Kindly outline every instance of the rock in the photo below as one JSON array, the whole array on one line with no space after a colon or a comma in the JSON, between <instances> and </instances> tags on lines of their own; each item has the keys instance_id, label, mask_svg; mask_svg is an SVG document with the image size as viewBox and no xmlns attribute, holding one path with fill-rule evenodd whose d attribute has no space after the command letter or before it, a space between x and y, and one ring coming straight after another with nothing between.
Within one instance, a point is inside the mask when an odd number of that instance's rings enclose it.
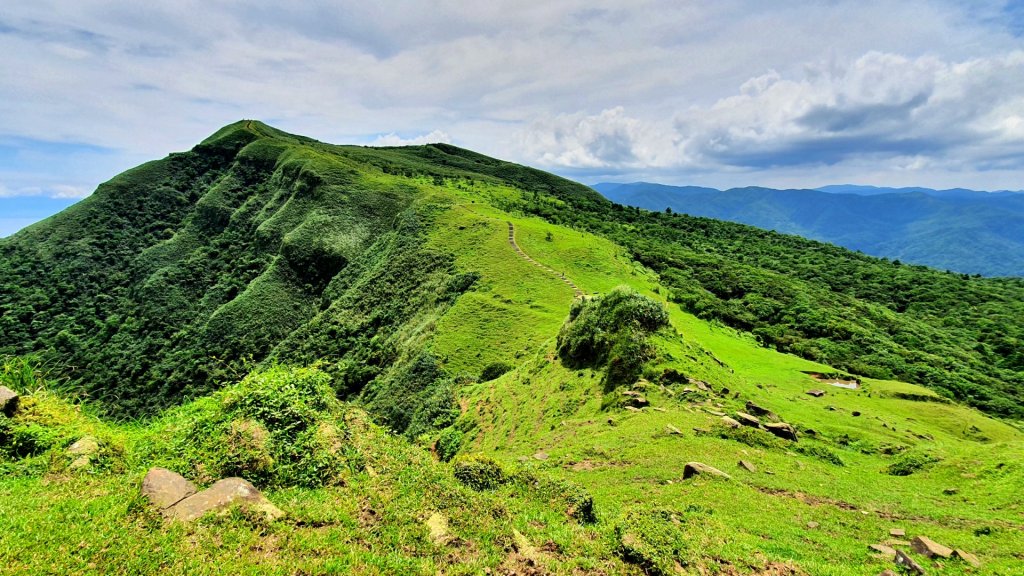
<instances>
[{"instance_id":1,"label":"rock","mask_svg":"<svg viewBox=\"0 0 1024 576\"><path fill-rule=\"evenodd\" d=\"M674 426L670 424L665 426L669 434L679 435L683 434L681 430Z\"/></svg>"},{"instance_id":2,"label":"rock","mask_svg":"<svg viewBox=\"0 0 1024 576\"><path fill-rule=\"evenodd\" d=\"M861 412L857 411L853 411L851 414L853 415L851 416L857 417L861 416Z\"/></svg>"},{"instance_id":3,"label":"rock","mask_svg":"<svg viewBox=\"0 0 1024 576\"><path fill-rule=\"evenodd\" d=\"M730 428L737 428L742 425L740 422L728 416L723 415L721 418L721 422L726 426Z\"/></svg>"},{"instance_id":4,"label":"rock","mask_svg":"<svg viewBox=\"0 0 1024 576\"><path fill-rule=\"evenodd\" d=\"M549 459L549 455L545 452L543 451L539 451L532 456L535 460L544 461Z\"/></svg>"},{"instance_id":5,"label":"rock","mask_svg":"<svg viewBox=\"0 0 1024 576\"><path fill-rule=\"evenodd\" d=\"M665 408L661 407L652 407L651 409L654 411L661 412L663 413L668 411Z\"/></svg>"},{"instance_id":6,"label":"rock","mask_svg":"<svg viewBox=\"0 0 1024 576\"><path fill-rule=\"evenodd\" d=\"M731 479L731 476L722 471L708 465L698 462L689 462L684 465L683 479L688 479L694 476L701 475L706 475L718 477L726 479Z\"/></svg>"},{"instance_id":7,"label":"rock","mask_svg":"<svg viewBox=\"0 0 1024 576\"><path fill-rule=\"evenodd\" d=\"M913 550L930 558L934 557L949 558L953 555L953 550L936 542L925 536L917 536L911 540L911 546Z\"/></svg>"},{"instance_id":8,"label":"rock","mask_svg":"<svg viewBox=\"0 0 1024 576\"><path fill-rule=\"evenodd\" d=\"M923 568L914 560L902 550L897 550L895 556L895 563L910 572L922 575L925 573Z\"/></svg>"},{"instance_id":9,"label":"rock","mask_svg":"<svg viewBox=\"0 0 1024 576\"><path fill-rule=\"evenodd\" d=\"M4 386L0 386L0 412L9 417L13 416L18 407L20 398L17 392Z\"/></svg>"},{"instance_id":10,"label":"rock","mask_svg":"<svg viewBox=\"0 0 1024 576\"><path fill-rule=\"evenodd\" d=\"M745 405L746 411L751 414L756 416L765 417L771 419L778 419L777 415L769 410L758 405L748 400Z\"/></svg>"},{"instance_id":11,"label":"rock","mask_svg":"<svg viewBox=\"0 0 1024 576\"><path fill-rule=\"evenodd\" d=\"M781 423L768 423L764 425L764 428L774 435L778 437L793 441L797 441L797 433L794 427L789 424L779 422Z\"/></svg>"},{"instance_id":12,"label":"rock","mask_svg":"<svg viewBox=\"0 0 1024 576\"><path fill-rule=\"evenodd\" d=\"M805 392L805 393L814 397L821 397L825 395L826 393L824 390L816 389L812 390L809 390Z\"/></svg>"},{"instance_id":13,"label":"rock","mask_svg":"<svg viewBox=\"0 0 1024 576\"><path fill-rule=\"evenodd\" d=\"M955 495L960 491L956 488L947 488L943 490L943 494L948 496L949 495Z\"/></svg>"},{"instance_id":14,"label":"rock","mask_svg":"<svg viewBox=\"0 0 1024 576\"><path fill-rule=\"evenodd\" d=\"M736 420L740 422L743 425L758 428L760 428L760 420L752 415L739 411L735 413Z\"/></svg>"},{"instance_id":15,"label":"rock","mask_svg":"<svg viewBox=\"0 0 1024 576\"><path fill-rule=\"evenodd\" d=\"M196 520L211 512L219 514L225 513L232 507L237 505L250 512L264 516L269 521L283 517L284 513L272 503L248 481L240 478L227 478L217 482L207 489L188 497L163 512L168 518L188 522Z\"/></svg>"},{"instance_id":16,"label":"rock","mask_svg":"<svg viewBox=\"0 0 1024 576\"><path fill-rule=\"evenodd\" d=\"M446 544L451 540L451 536L449 532L447 518L442 514L435 512L427 519L426 523L431 539L435 544L442 545Z\"/></svg>"},{"instance_id":17,"label":"rock","mask_svg":"<svg viewBox=\"0 0 1024 576\"><path fill-rule=\"evenodd\" d=\"M970 565L975 568L980 568L981 564L980 560L974 555L965 551L959 549L955 549L953 553L953 557L962 560Z\"/></svg>"},{"instance_id":18,"label":"rock","mask_svg":"<svg viewBox=\"0 0 1024 576\"><path fill-rule=\"evenodd\" d=\"M642 412L642 409L634 406L625 406L625 410L632 412Z\"/></svg>"},{"instance_id":19,"label":"rock","mask_svg":"<svg viewBox=\"0 0 1024 576\"><path fill-rule=\"evenodd\" d=\"M905 530L901 528L894 528L889 530L889 532L890 536L895 537L904 537L906 534Z\"/></svg>"},{"instance_id":20,"label":"rock","mask_svg":"<svg viewBox=\"0 0 1024 576\"><path fill-rule=\"evenodd\" d=\"M177 473L163 468L156 467L149 470L142 482L141 493L149 500L151 504L162 510L166 509L174 505L197 492L195 485Z\"/></svg>"},{"instance_id":21,"label":"rock","mask_svg":"<svg viewBox=\"0 0 1024 576\"><path fill-rule=\"evenodd\" d=\"M816 529L821 526L820 525L819 523L814 521L809 521L811 522L807 522L806 527L809 529Z\"/></svg>"},{"instance_id":22,"label":"rock","mask_svg":"<svg viewBox=\"0 0 1024 576\"><path fill-rule=\"evenodd\" d=\"M710 391L710 386L705 382L698 380L692 383L701 391L706 392Z\"/></svg>"},{"instance_id":23,"label":"rock","mask_svg":"<svg viewBox=\"0 0 1024 576\"><path fill-rule=\"evenodd\" d=\"M714 410L705 408L705 411L709 414L713 416L717 416L721 417L726 415L725 413L717 410Z\"/></svg>"},{"instance_id":24,"label":"rock","mask_svg":"<svg viewBox=\"0 0 1024 576\"><path fill-rule=\"evenodd\" d=\"M84 436L70 446L67 450L68 455L72 456L72 461L69 466L69 470L74 471L85 469L92 463L94 457L100 450L100 446L98 440L92 436Z\"/></svg>"},{"instance_id":25,"label":"rock","mask_svg":"<svg viewBox=\"0 0 1024 576\"><path fill-rule=\"evenodd\" d=\"M897 573L889 569L887 569L877 575L878 576L899 576Z\"/></svg>"},{"instance_id":26,"label":"rock","mask_svg":"<svg viewBox=\"0 0 1024 576\"><path fill-rule=\"evenodd\" d=\"M872 550L878 553L886 558L891 560L895 559L897 552L894 548L883 544L872 544L868 546Z\"/></svg>"},{"instance_id":27,"label":"rock","mask_svg":"<svg viewBox=\"0 0 1024 576\"><path fill-rule=\"evenodd\" d=\"M740 467L752 473L756 473L757 471L756 467L750 462L745 460L741 460L737 463Z\"/></svg>"}]
</instances>

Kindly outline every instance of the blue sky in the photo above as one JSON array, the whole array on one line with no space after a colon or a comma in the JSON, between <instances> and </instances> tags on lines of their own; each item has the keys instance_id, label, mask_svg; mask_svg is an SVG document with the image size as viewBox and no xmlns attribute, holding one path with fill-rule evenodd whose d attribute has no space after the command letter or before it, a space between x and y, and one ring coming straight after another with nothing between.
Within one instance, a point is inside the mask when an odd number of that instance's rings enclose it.
<instances>
[{"instance_id":1,"label":"blue sky","mask_svg":"<svg viewBox=\"0 0 1024 576\"><path fill-rule=\"evenodd\" d=\"M7 6L0 15L0 167L0 235L90 192L101 182L130 167L190 147L226 123L255 117L285 130L336 143L395 144L444 141L549 170L586 182L644 180L725 188L733 186L815 187L831 183L1000 189L1024 188L1024 2L944 0L785 2L730 0L711 2L568 0L421 3L402 0L283 3L258 0L246 3L174 0L127 3L91 0L41 0Z\"/></svg>"}]
</instances>

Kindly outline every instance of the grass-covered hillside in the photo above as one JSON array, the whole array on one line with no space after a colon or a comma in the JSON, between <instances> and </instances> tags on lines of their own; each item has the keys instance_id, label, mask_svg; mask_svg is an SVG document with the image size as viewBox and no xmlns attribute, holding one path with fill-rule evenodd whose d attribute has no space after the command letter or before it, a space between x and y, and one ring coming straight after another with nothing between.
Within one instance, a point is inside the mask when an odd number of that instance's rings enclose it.
<instances>
[{"instance_id":1,"label":"grass-covered hillside","mask_svg":"<svg viewBox=\"0 0 1024 576\"><path fill-rule=\"evenodd\" d=\"M90 199L0 242L1 384L22 394L19 406L0 420L0 569L15 573L704 574L873 575L895 566L889 548L905 552L930 574L1016 574L1024 560L1022 356L1024 285L902 266L813 242L722 222L625 208L564 179L446 145L380 149L322 144L246 120L223 129L192 150L139 167L103 185ZM243 476L263 492L286 516L269 522L243 510L189 524L163 520L139 494L141 479L154 465L178 472L201 488L227 476ZM918 535L964 552L938 562L911 550ZM689 462L700 462L727 474L684 477ZM97 448L83 463L80 452L86 443Z\"/></svg>"}]
</instances>

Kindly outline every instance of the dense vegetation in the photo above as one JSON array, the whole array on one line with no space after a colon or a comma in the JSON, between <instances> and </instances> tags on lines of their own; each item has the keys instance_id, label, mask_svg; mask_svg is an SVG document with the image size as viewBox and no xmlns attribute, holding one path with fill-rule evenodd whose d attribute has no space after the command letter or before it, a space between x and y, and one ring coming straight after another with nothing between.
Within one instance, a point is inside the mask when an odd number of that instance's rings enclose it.
<instances>
[{"instance_id":1,"label":"dense vegetation","mask_svg":"<svg viewBox=\"0 0 1024 576\"><path fill-rule=\"evenodd\" d=\"M724 191L687 186L680 187L643 183L627 184L599 184L594 187L614 202L659 211L669 210L686 214L741 223L831 243L871 255L965 273L992 276L1024 276L1024 193L989 193L961 190L939 191L924 189L867 189L867 193L859 193L860 188L851 186L826 187L837 192L819 190L781 190L757 187L737 188Z\"/></svg>"},{"instance_id":2,"label":"dense vegetation","mask_svg":"<svg viewBox=\"0 0 1024 576\"><path fill-rule=\"evenodd\" d=\"M0 566L17 573L248 573L459 574L757 574L870 576L892 567L892 558L873 554L867 545L887 542L896 527L979 556L981 570L958 558L937 562L915 555L931 574L1016 573L1024 545L1024 514L1019 499L1024 447L1019 423L996 420L911 383L862 377L858 389L835 388L810 376L896 371L1000 414L1016 414L1022 290L1018 282L975 279L872 259L837 248L742 226L615 206L581 185L446 145L388 149L331 146L284 134L252 121L224 128L194 150L131 171L102 187L93 198L0 243L0 303L5 331L0 343L0 384L22 393L17 408L0 417ZM139 482L151 466L167 467L203 486L233 473L249 479L287 516L270 522L237 509L190 524L167 522L139 494ZM686 464L697 461L727 473L683 477ZM742 427L726 417L758 413L766 428ZM74 447L89 438L97 451L83 461Z\"/></svg>"},{"instance_id":3,"label":"dense vegetation","mask_svg":"<svg viewBox=\"0 0 1024 576\"><path fill-rule=\"evenodd\" d=\"M453 387L479 374L449 374L411 332L435 319L476 281L473 272L457 273L452 255L423 244L437 208L425 191L449 187L474 193L502 208L600 234L627 248L634 259L658 273L674 301L699 316L753 332L764 344L866 376L901 379L926 385L998 415L1024 417L1024 281L979 279L871 258L832 246L734 224L613 205L588 188L547 174L446 145L385 149L332 146L278 132L257 122L242 122L223 129L192 150L132 170L103 185L92 197L59 215L0 242L1 354L39 353L60 364L69 389L80 390L118 414L143 414L210 391L220 381L245 374L247 361L323 362L342 398L360 393L391 427L415 434L448 424L454 415ZM504 186L519 192L490 198L487 187Z\"/></svg>"}]
</instances>

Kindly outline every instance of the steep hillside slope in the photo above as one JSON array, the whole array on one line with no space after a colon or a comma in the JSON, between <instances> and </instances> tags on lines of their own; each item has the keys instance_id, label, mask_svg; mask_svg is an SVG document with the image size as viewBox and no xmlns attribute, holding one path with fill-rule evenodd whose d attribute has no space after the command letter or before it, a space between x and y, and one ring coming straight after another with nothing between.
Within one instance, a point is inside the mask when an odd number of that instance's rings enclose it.
<instances>
[{"instance_id":1,"label":"steep hillside slope","mask_svg":"<svg viewBox=\"0 0 1024 576\"><path fill-rule=\"evenodd\" d=\"M959 401L1005 416L1019 415L1024 285L1016 281L971 278L885 262L827 245L739 225L615 206L582 185L447 145L378 149L326 145L243 121L227 127L196 148L115 178L88 201L0 243L4 353L42 356L48 375L20 357L0 363L0 384L23 393L21 406L0 419L0 566L31 573L209 573L874 575L893 565L892 553L868 545L899 547L933 574L1014 574L1024 556L1023 435L1017 422L991 418ZM167 524L138 495L139 481L152 465L170 468L203 486L226 474L247 477L288 515L267 523L240 510L191 525ZM911 551L909 540L919 534L963 551L965 559L932 560ZM98 441L98 455L77 468L68 450L86 435ZM683 477L690 462L704 463L730 475Z\"/></svg>"},{"instance_id":2,"label":"steep hillside slope","mask_svg":"<svg viewBox=\"0 0 1024 576\"><path fill-rule=\"evenodd\" d=\"M432 394L445 397L457 377L427 346L430 333L461 294L486 292L491 286L475 286L479 271L454 265L478 247L427 241L450 215L495 207L506 214L537 214L552 223L592 231L625 247L628 257L654 269L670 289L670 298L695 314L753 332L765 344L864 375L920 383L997 414L1024 416L1024 281L976 279L881 261L813 242L711 220L628 209L609 203L589 188L543 173L446 145L386 149L334 146L282 133L257 122L244 121L224 128L192 150L150 163L114 178L81 204L0 242L2 333L1 354L41 353L61 364L69 385L120 414L142 414L212 390L220 380L244 373L246 363L272 359L301 362L330 358L330 371L342 396L363 393L370 401L387 396L389 405L420 404ZM403 408L387 417L397 430L438 417L427 413L411 418ZM558 320L564 311L539 298L536 306ZM486 222L507 231L507 215L495 211ZM462 363L471 377L483 369L481 363Z\"/></svg>"},{"instance_id":3,"label":"steep hillside slope","mask_svg":"<svg viewBox=\"0 0 1024 576\"><path fill-rule=\"evenodd\" d=\"M599 184L594 187L615 202L659 211L669 207L676 212L737 222L831 243L871 255L965 273L992 276L1024 276L1024 193L986 193L961 190L939 191L920 189L880 189L865 193L856 187L830 187L826 190L782 190L754 187L723 191L685 186L678 187L644 183L627 184Z\"/></svg>"}]
</instances>

